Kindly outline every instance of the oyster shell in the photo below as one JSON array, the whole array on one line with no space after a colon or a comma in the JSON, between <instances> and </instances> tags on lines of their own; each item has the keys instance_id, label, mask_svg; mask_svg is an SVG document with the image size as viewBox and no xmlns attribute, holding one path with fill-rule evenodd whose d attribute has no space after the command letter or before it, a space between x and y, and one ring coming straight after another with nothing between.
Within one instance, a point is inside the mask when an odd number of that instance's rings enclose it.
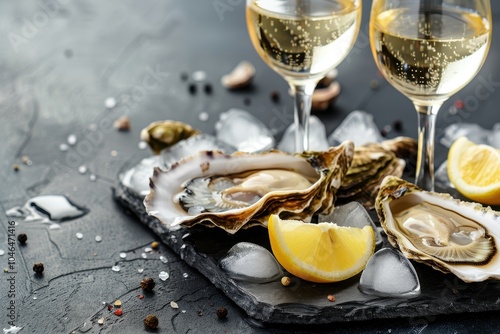
<instances>
[{"instance_id":1,"label":"oyster shell","mask_svg":"<svg viewBox=\"0 0 500 334\"><path fill-rule=\"evenodd\" d=\"M379 143L372 143L361 146L355 148L354 157L351 166L348 171L337 194L339 201L345 203L352 201L356 201L360 203L368 209L373 209L375 201L381 182L386 176L390 175L402 177L405 166L405 161L400 158L408 158L417 148L417 144L414 139L405 137L400 137Z\"/></svg>"},{"instance_id":2,"label":"oyster shell","mask_svg":"<svg viewBox=\"0 0 500 334\"><path fill-rule=\"evenodd\" d=\"M466 282L478 282L491 278L500 279L500 256L497 250L500 239L500 213L476 203L465 202L455 199L449 195L424 191L412 184L396 177L389 176L384 179L376 201L376 209L381 223L392 245L399 248L406 257L431 266L443 272L451 272L461 279Z\"/></svg>"},{"instance_id":3,"label":"oyster shell","mask_svg":"<svg viewBox=\"0 0 500 334\"><path fill-rule=\"evenodd\" d=\"M186 139L192 136L200 133L200 131L183 122L168 120L163 121L158 121L152 123L142 130L140 135L141 139L148 144L155 154L160 154L161 150L171 146L182 140Z\"/></svg>"},{"instance_id":4,"label":"oyster shell","mask_svg":"<svg viewBox=\"0 0 500 334\"><path fill-rule=\"evenodd\" d=\"M330 213L333 208L336 192L351 162L354 150L353 143L348 141L325 152L308 152L292 155L277 151L255 154L239 152L229 155L216 151L204 151L176 163L167 171L155 170L150 182L151 191L144 201L147 212L156 217L164 224L171 228L180 225L190 227L197 224L219 227L232 234L242 228L257 225L267 226L268 217L272 214L281 214L282 218L309 221L314 213Z\"/></svg>"}]
</instances>

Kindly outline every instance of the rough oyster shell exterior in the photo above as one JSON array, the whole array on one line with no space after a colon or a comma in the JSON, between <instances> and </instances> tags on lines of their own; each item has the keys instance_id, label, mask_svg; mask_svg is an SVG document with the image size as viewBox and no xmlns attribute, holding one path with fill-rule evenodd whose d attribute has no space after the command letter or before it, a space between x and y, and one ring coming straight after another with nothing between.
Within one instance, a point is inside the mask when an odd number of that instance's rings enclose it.
<instances>
[{"instance_id":1,"label":"rough oyster shell exterior","mask_svg":"<svg viewBox=\"0 0 500 334\"><path fill-rule=\"evenodd\" d=\"M392 245L399 248L406 257L425 264L445 273L451 272L461 279L466 282L479 282L488 279L500 279L500 255L497 250L500 242L500 213L477 203L466 202L455 199L447 194L424 191L413 184L396 177L389 176L384 179L376 200L376 209L380 222ZM480 238L485 242L470 244L477 248L468 253L470 257L474 257L476 253L483 253L477 262L462 259L461 252L456 252L455 259L444 259L436 253L429 251L429 247L423 247L409 237L407 232L395 218L394 212L401 210L401 205L406 202L416 205L423 203L429 203L433 206L444 208L450 217L456 215L477 224L484 233ZM451 255L454 252L446 252Z\"/></svg>"},{"instance_id":2,"label":"rough oyster shell exterior","mask_svg":"<svg viewBox=\"0 0 500 334\"><path fill-rule=\"evenodd\" d=\"M180 225L189 227L199 224L219 227L230 233L236 233L239 229L257 225L267 226L268 217L272 214L280 214L283 219L300 219L308 222L314 213L323 213L327 214L331 212L336 198L335 194L351 163L354 152L354 146L352 142L348 141L337 147L333 147L324 152L305 152L301 154L290 155L279 151L273 151L257 154L238 152L229 155L216 151L204 151L175 163L167 172L156 168L150 182L151 191L144 201L147 212L156 217L169 228L174 228ZM305 175L309 178L314 177L315 181L308 189L299 190L275 191L266 194L256 202L246 207L231 209L221 212L203 212L196 214L190 214L177 202L176 197L183 189L185 185L195 178L217 175L232 175L249 171L266 169L277 169L292 170Z\"/></svg>"},{"instance_id":3,"label":"rough oyster shell exterior","mask_svg":"<svg viewBox=\"0 0 500 334\"><path fill-rule=\"evenodd\" d=\"M352 163L345 177L342 181L342 185L337 194L340 202L345 203L352 201L357 201L368 209L373 209L376 197L383 179L387 176L391 175L399 177L403 175L404 169L406 165L404 159L415 153L417 149L417 144L414 139L406 137L400 137L393 139L384 141L381 143L372 143L356 147Z\"/></svg>"}]
</instances>

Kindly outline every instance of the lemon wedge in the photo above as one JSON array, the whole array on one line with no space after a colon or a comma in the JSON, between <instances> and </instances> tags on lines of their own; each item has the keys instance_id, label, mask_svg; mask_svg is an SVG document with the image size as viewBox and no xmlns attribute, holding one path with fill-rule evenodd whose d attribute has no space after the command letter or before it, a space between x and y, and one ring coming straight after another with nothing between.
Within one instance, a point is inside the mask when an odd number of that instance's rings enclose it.
<instances>
[{"instance_id":1,"label":"lemon wedge","mask_svg":"<svg viewBox=\"0 0 500 334\"><path fill-rule=\"evenodd\" d=\"M360 228L338 226L332 223L310 224L295 220L281 220L278 215L271 215L268 222L268 229L272 251L280 264L290 273L307 281L323 283L341 281L356 275L364 269L369 258L373 255L375 247L375 235L372 226Z\"/></svg>"},{"instance_id":2,"label":"lemon wedge","mask_svg":"<svg viewBox=\"0 0 500 334\"><path fill-rule=\"evenodd\" d=\"M493 205L500 205L500 150L487 145L478 145L464 137L461 137L454 142L449 151L447 168L450 181L460 193L473 200L484 204Z\"/></svg>"}]
</instances>

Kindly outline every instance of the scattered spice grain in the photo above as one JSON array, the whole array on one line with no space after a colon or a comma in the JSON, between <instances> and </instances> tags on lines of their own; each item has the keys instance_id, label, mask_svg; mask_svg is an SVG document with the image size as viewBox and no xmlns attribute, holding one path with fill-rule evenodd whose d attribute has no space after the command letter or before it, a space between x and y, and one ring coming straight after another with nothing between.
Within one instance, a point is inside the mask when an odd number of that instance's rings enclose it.
<instances>
[{"instance_id":1,"label":"scattered spice grain","mask_svg":"<svg viewBox=\"0 0 500 334\"><path fill-rule=\"evenodd\" d=\"M228 313L227 309L226 308L221 306L217 308L217 312L216 313L218 318L221 319L225 319L227 317Z\"/></svg>"},{"instance_id":2,"label":"scattered spice grain","mask_svg":"<svg viewBox=\"0 0 500 334\"><path fill-rule=\"evenodd\" d=\"M147 329L151 329L152 330L157 329L158 325L159 325L159 321L156 315L152 314L149 314L144 320L144 324Z\"/></svg>"},{"instance_id":3,"label":"scattered spice grain","mask_svg":"<svg viewBox=\"0 0 500 334\"><path fill-rule=\"evenodd\" d=\"M153 278L147 277L146 277L142 279L140 283L142 289L147 292L151 292L154 288L156 284Z\"/></svg>"},{"instance_id":4,"label":"scattered spice grain","mask_svg":"<svg viewBox=\"0 0 500 334\"><path fill-rule=\"evenodd\" d=\"M33 265L33 271L38 274L42 274L44 270L44 266L43 263L39 262Z\"/></svg>"},{"instance_id":5,"label":"scattered spice grain","mask_svg":"<svg viewBox=\"0 0 500 334\"><path fill-rule=\"evenodd\" d=\"M17 238L18 240L21 244L25 244L28 238L26 234L24 233L20 233Z\"/></svg>"}]
</instances>

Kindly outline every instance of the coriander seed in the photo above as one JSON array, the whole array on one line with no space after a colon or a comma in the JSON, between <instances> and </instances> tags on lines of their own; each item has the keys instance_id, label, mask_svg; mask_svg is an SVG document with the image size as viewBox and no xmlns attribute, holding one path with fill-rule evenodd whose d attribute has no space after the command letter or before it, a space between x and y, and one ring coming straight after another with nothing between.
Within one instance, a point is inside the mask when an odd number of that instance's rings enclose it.
<instances>
[{"instance_id":1,"label":"coriander seed","mask_svg":"<svg viewBox=\"0 0 500 334\"><path fill-rule=\"evenodd\" d=\"M39 262L33 265L33 271L38 274L42 274L44 270L44 266L43 263Z\"/></svg>"},{"instance_id":2,"label":"coriander seed","mask_svg":"<svg viewBox=\"0 0 500 334\"><path fill-rule=\"evenodd\" d=\"M216 313L218 318L221 319L225 319L227 317L228 313L227 309L224 307L218 307Z\"/></svg>"},{"instance_id":3,"label":"coriander seed","mask_svg":"<svg viewBox=\"0 0 500 334\"><path fill-rule=\"evenodd\" d=\"M142 279L140 283L141 287L144 291L150 292L154 289L155 285L156 285L154 280L152 279L154 278L146 277Z\"/></svg>"},{"instance_id":4,"label":"coriander seed","mask_svg":"<svg viewBox=\"0 0 500 334\"><path fill-rule=\"evenodd\" d=\"M149 314L144 320L144 324L147 329L153 329L151 330L157 329L158 325L159 325L159 321L156 315L152 314Z\"/></svg>"}]
</instances>

